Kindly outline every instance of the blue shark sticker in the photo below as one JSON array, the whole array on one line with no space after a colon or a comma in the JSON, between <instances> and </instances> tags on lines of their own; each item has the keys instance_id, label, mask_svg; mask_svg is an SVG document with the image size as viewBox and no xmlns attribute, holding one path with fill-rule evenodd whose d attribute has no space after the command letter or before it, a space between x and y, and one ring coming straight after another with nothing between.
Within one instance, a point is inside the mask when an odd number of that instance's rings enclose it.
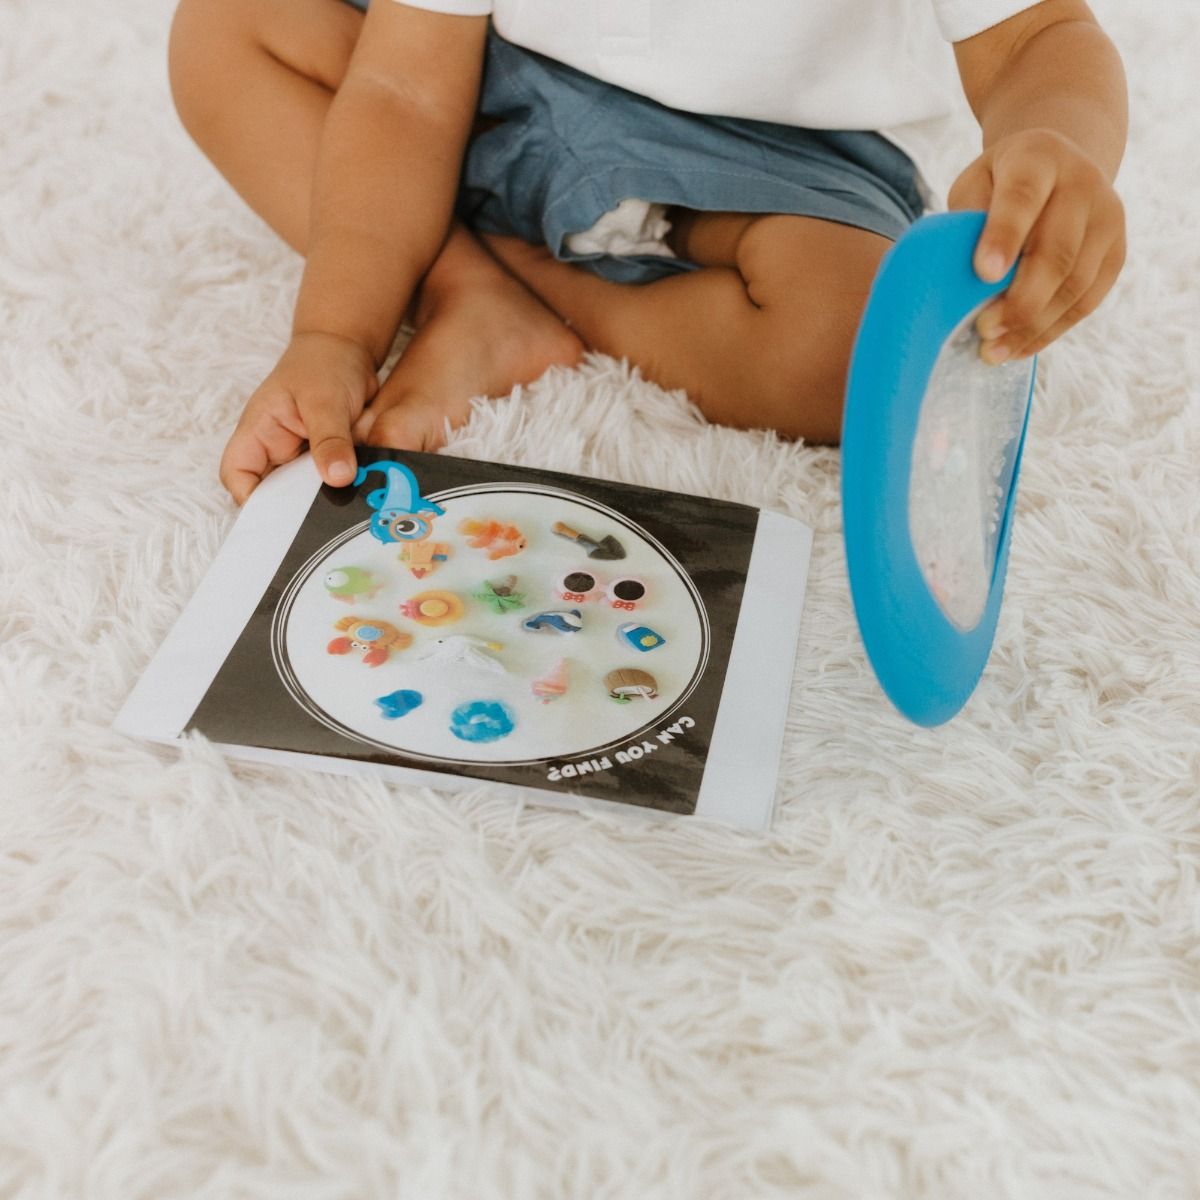
<instances>
[{"instance_id":1,"label":"blue shark sticker","mask_svg":"<svg viewBox=\"0 0 1200 1200\"><path fill-rule=\"evenodd\" d=\"M370 492L366 498L367 505L375 511L370 520L370 531L376 539L386 544L404 541L418 541L428 536L432 526L431 516L444 515L444 508L421 495L419 483L409 467L391 460L381 460L359 469L354 480L355 487L361 485L372 471L384 475L384 486Z\"/></svg>"}]
</instances>

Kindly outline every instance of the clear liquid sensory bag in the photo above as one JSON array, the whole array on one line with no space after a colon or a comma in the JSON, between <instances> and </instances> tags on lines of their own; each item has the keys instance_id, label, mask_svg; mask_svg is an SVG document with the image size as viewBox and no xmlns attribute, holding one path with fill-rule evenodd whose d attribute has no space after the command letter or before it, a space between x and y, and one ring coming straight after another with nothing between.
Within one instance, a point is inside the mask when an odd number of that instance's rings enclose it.
<instances>
[{"instance_id":1,"label":"clear liquid sensory bag","mask_svg":"<svg viewBox=\"0 0 1200 1200\"><path fill-rule=\"evenodd\" d=\"M848 377L842 437L844 535L851 592L868 657L884 691L902 713L920 725L937 725L951 718L972 694L990 654L1003 595L1017 483L1036 370L1036 360L1024 359L993 366L981 361L974 321L982 306L1011 283L1013 271L996 283L984 283L974 272L971 258L985 219L983 212L955 212L920 218L885 256L873 285L857 336Z\"/></svg>"}]
</instances>

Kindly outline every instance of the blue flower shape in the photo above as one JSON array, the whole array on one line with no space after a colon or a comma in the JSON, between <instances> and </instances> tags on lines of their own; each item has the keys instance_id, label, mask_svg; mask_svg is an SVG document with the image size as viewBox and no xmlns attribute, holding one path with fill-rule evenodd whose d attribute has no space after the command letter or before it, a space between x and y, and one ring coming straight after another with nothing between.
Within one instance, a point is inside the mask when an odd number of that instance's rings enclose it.
<instances>
[{"instance_id":1,"label":"blue flower shape","mask_svg":"<svg viewBox=\"0 0 1200 1200\"><path fill-rule=\"evenodd\" d=\"M509 735L515 727L515 718L511 710L500 701L474 700L458 706L451 715L450 731L461 740L473 743L486 743L498 740Z\"/></svg>"}]
</instances>

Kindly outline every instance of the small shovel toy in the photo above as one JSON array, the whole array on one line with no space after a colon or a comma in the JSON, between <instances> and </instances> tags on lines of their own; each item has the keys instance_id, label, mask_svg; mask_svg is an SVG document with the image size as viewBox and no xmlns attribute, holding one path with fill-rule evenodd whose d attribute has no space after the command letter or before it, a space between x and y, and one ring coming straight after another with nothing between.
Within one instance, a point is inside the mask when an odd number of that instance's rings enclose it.
<instances>
[{"instance_id":1,"label":"small shovel toy","mask_svg":"<svg viewBox=\"0 0 1200 1200\"><path fill-rule=\"evenodd\" d=\"M590 559L603 560L616 560L625 558L625 549L613 535L607 535L597 541L559 521L554 523L552 529L555 534L572 541L585 548Z\"/></svg>"}]
</instances>

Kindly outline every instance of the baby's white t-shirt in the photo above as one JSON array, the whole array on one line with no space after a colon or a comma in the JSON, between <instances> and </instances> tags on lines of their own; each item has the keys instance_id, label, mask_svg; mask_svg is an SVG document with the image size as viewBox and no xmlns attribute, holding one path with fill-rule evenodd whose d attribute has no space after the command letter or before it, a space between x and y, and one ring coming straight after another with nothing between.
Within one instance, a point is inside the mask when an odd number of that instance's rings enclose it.
<instances>
[{"instance_id":1,"label":"baby's white t-shirt","mask_svg":"<svg viewBox=\"0 0 1200 1200\"><path fill-rule=\"evenodd\" d=\"M684 111L765 120L814 129L875 130L906 151L918 166L920 188L931 208L940 207L950 180L944 176L937 151L951 115L964 103L949 43L968 38L1033 5L1037 0L400 0L420 8L462 15L491 15L496 32L509 41L562 62L588 74Z\"/></svg>"}]
</instances>

